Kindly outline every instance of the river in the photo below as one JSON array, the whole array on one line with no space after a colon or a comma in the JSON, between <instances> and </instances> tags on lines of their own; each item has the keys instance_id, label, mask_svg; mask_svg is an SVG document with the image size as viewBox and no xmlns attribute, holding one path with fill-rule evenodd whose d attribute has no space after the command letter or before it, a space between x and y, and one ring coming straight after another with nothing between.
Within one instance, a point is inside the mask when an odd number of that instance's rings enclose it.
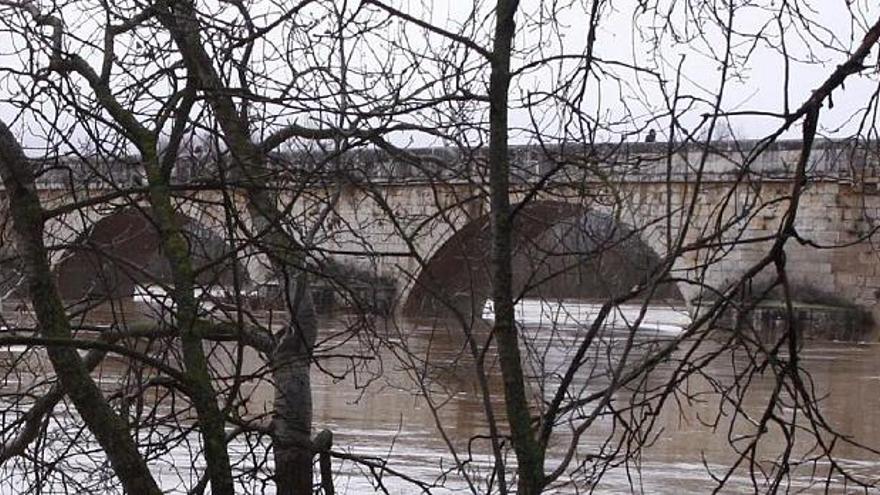
<instances>
[{"instance_id":1,"label":"river","mask_svg":"<svg viewBox=\"0 0 880 495\"><path fill-rule=\"evenodd\" d=\"M437 474L439 465L450 466L454 462L446 442L438 435L434 415L412 383L414 371L395 364L385 355L383 374L363 392L352 379L337 382L324 375L315 375L315 426L334 430L338 444L356 452L389 457L392 467L431 481ZM707 493L714 487L706 467L719 474L737 458L729 445L724 416L716 429L707 424L717 417L719 397L709 391L708 379L729 383L747 356L739 355L710 361L703 376L691 377L684 387L699 399L668 404L659 415L656 441L633 463L612 468L594 488L596 493ZM880 345L863 343L808 342L801 352L802 365L812 377L825 419L840 431L868 445L880 447ZM464 451L466 438L486 434L486 422L473 371L453 322L411 319L398 322L386 331L417 356L430 355L430 364L421 376L429 379L435 403L444 403L436 414L453 446ZM567 362L572 350L568 347L598 309L595 305L573 302L552 304L528 301L518 306L517 316L537 348L551 350L542 355L548 370ZM650 308L638 334L635 354L643 353L676 336L690 320L682 312L663 307ZM841 463L869 480L880 480L880 457L860 449L843 447L834 450ZM629 332L621 328L638 314L638 307L625 307L617 313L595 357L614 356ZM744 395L742 410L758 415L763 409L776 381L760 374L753 377L750 392ZM793 470L789 481L792 491L825 492L817 475L828 467L822 463ZM595 452L606 439L614 436L611 419L602 419L591 427L579 444L584 453ZM370 493L374 489L352 470L344 470L337 481L343 493ZM727 481L722 493L754 492L751 478L741 468ZM492 402L503 411L501 383L497 367L490 368ZM389 477L385 483L392 493L410 493L413 489ZM588 487L576 484L556 488L550 493L579 493ZM830 492L847 492L854 487L835 477ZM452 473L446 481L450 492L466 485ZM489 466L486 444L474 464ZM649 379L660 383L667 375L661 366ZM563 449L552 450L547 464L553 465ZM608 380L598 375L596 381Z\"/></svg>"},{"instance_id":2,"label":"river","mask_svg":"<svg viewBox=\"0 0 880 495\"><path fill-rule=\"evenodd\" d=\"M487 434L487 425L471 358L455 322L435 319L371 320L369 325L353 317L342 315L321 322L328 337L319 345L319 353L327 356L313 372L314 428L334 431L334 448L354 454L386 459L390 468L436 486L431 493L467 493L467 482L456 469L451 447L461 459L470 457L467 469L478 483L492 462L488 442L473 439ZM670 401L656 416L655 436L641 454L625 464L613 465L593 487L580 479L553 487L549 493L656 493L703 494L715 487L707 471L719 474L736 459L727 434L739 435L748 430L740 424L728 432L729 408L721 408L711 385L732 382L748 356L738 354L709 361L701 375L694 375L681 386L693 400ZM880 447L880 346L870 343L807 342L801 353L802 367L810 373L826 421L840 431L865 444ZM543 363L541 369L529 368L531 393L549 395L554 373L567 363L578 340L597 309L595 305L570 301L556 304L527 301L519 305L517 315L530 348L523 348L526 361ZM632 359L636 359L677 337L690 319L681 311L659 306L650 309L636 337ZM614 363L629 334L624 325L638 314L638 307L623 307L606 329L590 358L600 363ZM150 465L166 488L182 492L192 480L187 449L171 449L174 458ZM334 461L336 493L372 493L378 489L374 477L351 461ZM841 445L833 452L842 465L867 481L880 480L880 457L862 449ZM601 416L577 443L580 457L600 452L607 439L619 440L621 427L608 416ZM794 467L785 484L794 492L822 493L826 461ZM776 383L769 374L752 376L749 392L743 395L741 411L759 416ZM262 462L261 448L237 442L230 445L239 470L247 470ZM502 383L497 365L490 358L488 367L490 400L500 415L503 408ZM575 389L587 392L608 382L600 364L575 380ZM721 493L753 493L753 480L740 468L729 478ZM385 472L381 485L390 493L406 494L419 492L413 485ZM264 409L272 394L265 383L251 390L249 409L253 413ZM557 464L571 435L563 424L547 459L550 466ZM24 476L14 468L4 467L7 477L0 485L0 493L17 493ZM671 368L671 363L658 366L645 383L662 384ZM849 493L853 486L832 475L829 493ZM271 486L256 482L242 484L242 492L272 493ZM625 405L636 395L623 390L614 396L612 405ZM793 450L800 455L811 446L807 435ZM720 410L724 413L718 427L710 426ZM769 453L780 434L771 432ZM721 344L709 342L704 353L709 353ZM348 359L352 355L363 356L366 360ZM261 468L271 471L271 462ZM433 407L425 399L429 392Z\"/></svg>"}]
</instances>

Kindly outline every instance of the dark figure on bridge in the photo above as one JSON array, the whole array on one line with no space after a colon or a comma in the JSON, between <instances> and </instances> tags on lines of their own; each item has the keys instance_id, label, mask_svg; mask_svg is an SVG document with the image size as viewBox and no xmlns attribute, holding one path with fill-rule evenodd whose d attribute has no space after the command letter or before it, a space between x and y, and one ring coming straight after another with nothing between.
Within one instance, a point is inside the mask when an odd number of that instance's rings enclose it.
<instances>
[{"instance_id":1,"label":"dark figure on bridge","mask_svg":"<svg viewBox=\"0 0 880 495\"><path fill-rule=\"evenodd\" d=\"M645 138L645 142L650 143L652 143L656 141L656 132L654 129L650 129L647 134Z\"/></svg>"}]
</instances>

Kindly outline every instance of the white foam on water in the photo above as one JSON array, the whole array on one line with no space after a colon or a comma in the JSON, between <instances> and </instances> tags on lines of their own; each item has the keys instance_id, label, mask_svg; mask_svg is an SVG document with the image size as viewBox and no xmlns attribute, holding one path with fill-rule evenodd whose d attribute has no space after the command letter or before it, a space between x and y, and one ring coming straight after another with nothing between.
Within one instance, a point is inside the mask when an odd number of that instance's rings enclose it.
<instances>
[{"instance_id":1,"label":"white foam on water","mask_svg":"<svg viewBox=\"0 0 880 495\"><path fill-rule=\"evenodd\" d=\"M519 323L530 326L541 326L548 325L565 327L570 326L584 326L592 324L598 315L602 306L600 304L571 301L552 301L537 299L525 299L517 303L515 309L515 318ZM685 310L664 306L648 306L638 326L639 331L648 331L673 335L681 333L692 320ZM618 305L606 319L606 327L621 329L631 329L644 308L640 305ZM494 320L494 311L491 300L484 307L482 317L488 320Z\"/></svg>"}]
</instances>

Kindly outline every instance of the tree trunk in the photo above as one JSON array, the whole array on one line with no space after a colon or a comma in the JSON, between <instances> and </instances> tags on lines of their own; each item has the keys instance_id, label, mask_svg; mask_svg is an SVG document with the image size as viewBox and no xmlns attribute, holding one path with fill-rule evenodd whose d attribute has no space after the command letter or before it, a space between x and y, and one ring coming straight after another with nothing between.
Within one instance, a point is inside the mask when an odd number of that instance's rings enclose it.
<instances>
[{"instance_id":1,"label":"tree trunk","mask_svg":"<svg viewBox=\"0 0 880 495\"><path fill-rule=\"evenodd\" d=\"M292 318L278 342L272 361L275 384L274 454L275 458L277 491L278 495L303 495L312 493L313 473L313 452L311 446L312 409L310 383L310 368L311 356L318 330L314 307L305 277L301 276L299 280L288 281L287 296Z\"/></svg>"},{"instance_id":2,"label":"tree trunk","mask_svg":"<svg viewBox=\"0 0 880 495\"><path fill-rule=\"evenodd\" d=\"M43 238L43 211L35 190L33 171L20 146L6 125L0 121L0 170L13 220L13 229L17 237L17 247L23 258L25 276L41 335L48 338L72 339L69 322L52 274ZM129 433L126 422L115 413L91 377L87 368L74 348L65 346L48 346L47 352L58 379L84 421L106 454L114 471L119 478L126 492L132 494L157 494L161 493Z\"/></svg>"},{"instance_id":3,"label":"tree trunk","mask_svg":"<svg viewBox=\"0 0 880 495\"><path fill-rule=\"evenodd\" d=\"M506 410L514 449L518 465L518 495L528 495L540 493L543 483L543 454L532 427L518 342L518 330L514 320L514 307L512 283L512 233L513 223L509 192L508 117L511 48L515 29L514 16L518 6L518 0L498 0L496 8L496 23L491 64L490 97L490 130L489 153L491 199L492 246L492 283L495 318L493 331L496 339L504 386Z\"/></svg>"},{"instance_id":4,"label":"tree trunk","mask_svg":"<svg viewBox=\"0 0 880 495\"><path fill-rule=\"evenodd\" d=\"M317 332L317 324L307 279L302 269L304 253L302 244L281 227L287 218L278 209L273 195L265 189L266 171L262 150L251 139L245 117L238 113L201 40L201 27L192 1L183 0L163 5L158 18L169 31L179 50L190 77L197 81L216 117L234 162L237 182L245 187L254 232L264 233L257 245L269 258L277 275L288 283L287 291L290 322L280 337L272 359L276 391L274 430L277 493L306 495L312 493L312 454L310 443L312 409L309 372L311 355Z\"/></svg>"},{"instance_id":5,"label":"tree trunk","mask_svg":"<svg viewBox=\"0 0 880 495\"><path fill-rule=\"evenodd\" d=\"M149 198L162 247L162 253L168 261L173 281L172 298L175 303L175 324L179 332L184 366L192 390L189 394L198 417L201 434L204 443L207 472L213 494L235 494L225 435L225 418L219 407L201 337L197 329L198 305L193 292L195 279L188 244L175 215L167 179L162 173L155 156L146 156L145 161L149 186Z\"/></svg>"}]
</instances>

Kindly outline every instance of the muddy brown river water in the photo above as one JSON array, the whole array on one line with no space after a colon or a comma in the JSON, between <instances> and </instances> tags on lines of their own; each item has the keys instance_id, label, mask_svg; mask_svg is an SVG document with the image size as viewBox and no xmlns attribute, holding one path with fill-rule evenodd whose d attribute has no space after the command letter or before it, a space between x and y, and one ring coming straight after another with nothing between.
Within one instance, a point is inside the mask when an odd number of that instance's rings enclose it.
<instances>
[{"instance_id":1,"label":"muddy brown river water","mask_svg":"<svg viewBox=\"0 0 880 495\"><path fill-rule=\"evenodd\" d=\"M432 493L469 493L467 483L455 470L450 445L461 455L467 456L468 440L488 433L471 361L454 323L441 320L403 319L376 323L367 335L348 340L339 335L322 344L328 354L369 356L369 360L352 371L349 359L336 357L320 361L325 372L313 371L314 428L333 430L335 448L359 455L387 458L389 467L426 482L440 485ZM660 493L693 494L709 493L715 487L709 472L719 474L737 458L728 441L739 433L739 426L730 431L723 425L731 412L725 408L719 428L708 425L720 411L718 395L698 395L699 400L673 402L659 412L652 444L633 462L612 467L594 487L576 483L555 487L548 493ZM801 354L802 364L812 378L825 420L841 432L866 445L880 448L880 344L870 343L807 342ZM544 371L552 371L567 362L574 342L597 307L574 301L555 306L529 300L519 307L518 318L543 358ZM688 317L670 308L651 308L636 340L635 357L676 336ZM841 445L833 451L840 464L867 481L880 482L880 457L867 450ZM375 481L354 464L337 460L334 467L337 493L372 493L378 490ZM744 356L714 360L706 366L705 376L691 378L684 387L693 394L710 390L709 381L729 382ZM792 470L785 484L790 492L826 493L823 475L828 465L822 461ZM618 328L609 328L593 359L614 359L628 332L619 328L637 309L625 308L616 315ZM741 409L751 415L759 415L775 385L771 376L755 375ZM184 493L187 483L179 481L190 460L183 451L178 459L151 466L167 489ZM602 418L591 427L577 445L581 455L598 452L603 441L616 434L611 418ZM482 472L492 463L487 443L473 442L468 470ZM754 493L753 480L740 468L726 483L721 493ZM503 409L501 379L497 366L489 366L491 401L499 412ZM419 493L414 486L386 473L381 480L388 493ZM837 476L832 476L828 493L863 493ZM586 392L608 380L600 375L578 377L576 385ZM7 471L7 478L0 483L0 493L17 493L22 479ZM237 443L230 446L242 469L249 467L249 446ZM272 394L265 385L254 391L249 408L255 412ZM562 427L559 442L549 453L548 465L557 463L563 451L561 442L569 438ZM340 316L322 323L324 330L342 330L352 322ZM271 486L243 485L242 492L272 493ZM648 379L661 383L667 375L662 366ZM806 453L811 443L796 444L795 452ZM423 392L429 391L436 409L429 407ZM614 401L626 402L630 397L623 391ZM541 393L537 378L531 384L533 393ZM437 430L441 424L445 438Z\"/></svg>"},{"instance_id":2,"label":"muddy brown river water","mask_svg":"<svg viewBox=\"0 0 880 495\"><path fill-rule=\"evenodd\" d=\"M382 376L363 394L350 379L339 383L325 376L315 376L315 425L336 431L338 445L348 445L352 451L390 457L393 467L429 480L437 476L439 463L450 467L453 458L436 428L437 421L412 384L412 374L386 358ZM669 404L659 415L656 440L636 462L612 468L593 489L597 493L709 493L715 486L708 471L721 475L737 457L729 444L725 420L731 411L726 410L717 429L705 424L717 418L719 397L708 394L691 403ZM880 447L880 344L869 343L808 342L801 353L802 364L812 377L825 419L839 431L868 446ZM437 415L453 445L464 451L464 440L486 432L486 421L474 378L455 333L455 325L426 320L405 320L390 331L421 357L430 353L434 374L428 373L436 391L435 403L444 402ZM565 362L571 351L567 344L596 310L596 306L568 302L561 307L529 301L520 306L518 317L542 349L550 349L543 356L548 370ZM646 351L653 343L672 338L689 319L680 312L665 308L651 308L638 338ZM880 457L864 450L842 446L834 451L840 463L867 480L880 481ZM824 479L816 474L828 468L821 462L793 470L786 483L792 492L825 493ZM755 417L763 411L775 383L769 376L756 375L741 407ZM579 449L586 454L598 451L599 444L613 434L611 420L598 421L581 440ZM744 355L710 362L705 376L720 382L730 381ZM755 486L745 470L737 470L720 491L724 493L752 493ZM339 479L340 492L369 493L374 489L352 473L343 471ZM501 384L497 368L491 368L491 386L497 410L503 410ZM627 334L621 330L610 330L605 337L611 343L598 354L612 353ZM829 492L850 493L858 490L838 477L833 477ZM692 393L709 389L706 379L692 378L685 386ZM590 487L575 484L556 488L549 493L576 493L589 491ZM391 493L410 493L412 488L388 479ZM448 491L464 490L465 484L450 473ZM624 308L616 323L634 316L638 308ZM485 448L474 464L490 465ZM563 449L552 450L548 464L553 465ZM666 377L661 368L650 379L659 382ZM813 444L808 441L794 450L804 452ZM557 335L553 338L540 338L541 333Z\"/></svg>"}]
</instances>

